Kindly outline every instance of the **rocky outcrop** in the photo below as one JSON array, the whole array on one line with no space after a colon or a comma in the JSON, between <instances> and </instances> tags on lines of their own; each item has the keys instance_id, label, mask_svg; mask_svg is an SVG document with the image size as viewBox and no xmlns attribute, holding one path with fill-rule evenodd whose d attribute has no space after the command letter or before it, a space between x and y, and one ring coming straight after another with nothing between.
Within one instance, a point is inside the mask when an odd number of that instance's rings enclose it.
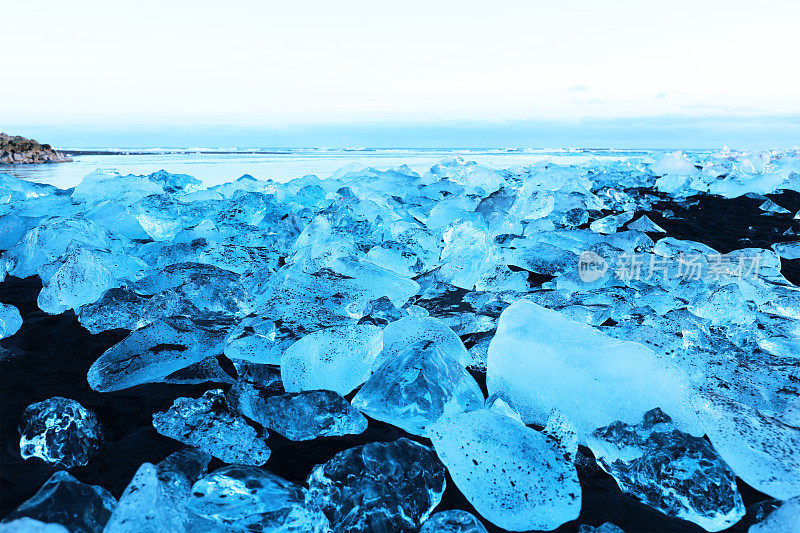
<instances>
[{"instance_id":1,"label":"rocky outcrop","mask_svg":"<svg viewBox=\"0 0 800 533\"><path fill-rule=\"evenodd\" d=\"M11 136L4 133L0 133L0 164L22 164L55 163L72 161L70 158L55 150L49 144L41 144L34 140L25 138L20 136Z\"/></svg>"}]
</instances>

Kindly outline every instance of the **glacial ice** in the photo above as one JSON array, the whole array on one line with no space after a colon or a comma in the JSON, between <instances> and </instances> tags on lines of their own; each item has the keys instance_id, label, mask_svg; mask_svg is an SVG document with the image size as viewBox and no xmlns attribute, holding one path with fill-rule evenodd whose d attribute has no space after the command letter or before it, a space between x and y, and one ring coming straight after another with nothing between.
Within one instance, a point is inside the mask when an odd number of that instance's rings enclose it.
<instances>
[{"instance_id":1,"label":"glacial ice","mask_svg":"<svg viewBox=\"0 0 800 533\"><path fill-rule=\"evenodd\" d=\"M91 366L87 378L91 387L100 392L119 390L145 383L157 382L174 372L183 369L208 357L221 353L226 331L213 324L196 324L186 317L172 317L163 319L133 331L124 339L104 352Z\"/></svg>"},{"instance_id":2,"label":"glacial ice","mask_svg":"<svg viewBox=\"0 0 800 533\"><path fill-rule=\"evenodd\" d=\"M352 405L374 419L390 423L412 434L427 436L428 427L443 415L482 408L484 398L479 386L458 360L453 358L434 341L419 341L407 346L405 350L385 360L373 373L352 400Z\"/></svg>"},{"instance_id":3,"label":"glacial ice","mask_svg":"<svg viewBox=\"0 0 800 533\"><path fill-rule=\"evenodd\" d=\"M300 393L268 396L252 386L238 385L229 391L228 396L237 411L247 417L293 441L304 441L326 436L338 436L363 433L367 428L367 421L362 414L351 406L341 395L329 390L305 391Z\"/></svg>"},{"instance_id":4,"label":"glacial ice","mask_svg":"<svg viewBox=\"0 0 800 533\"><path fill-rule=\"evenodd\" d=\"M487 533L486 529L482 524L477 517L466 511L453 509L432 514L423 524L418 533Z\"/></svg>"},{"instance_id":5,"label":"glacial ice","mask_svg":"<svg viewBox=\"0 0 800 533\"><path fill-rule=\"evenodd\" d=\"M527 300L520 300L507 308L501 315L497 332L490 345L487 367L487 387L490 394L501 393L514 403L525 422L544 425L551 410L558 409L575 425L581 436L585 437L595 429L619 420L629 423L639 421L644 413L656 407L670 413L678 428L692 434L703 434L691 403L692 387L683 373L669 361L641 344L611 338L591 326L572 321L557 311L547 309Z\"/></svg>"},{"instance_id":6,"label":"glacial ice","mask_svg":"<svg viewBox=\"0 0 800 533\"><path fill-rule=\"evenodd\" d=\"M60 466L68 469L86 465L92 457L98 453L102 446L103 438L103 431L97 416L76 401L61 397L53 397L46 400L29 405L23 414L20 424L20 454L23 459L38 457L51 465Z\"/></svg>"},{"instance_id":7,"label":"glacial ice","mask_svg":"<svg viewBox=\"0 0 800 533\"><path fill-rule=\"evenodd\" d=\"M232 465L220 468L199 480L192 486L187 508L190 512L218 525L223 531L272 531L290 533L323 533L329 530L328 520L303 487L287 481L266 470L252 466Z\"/></svg>"},{"instance_id":8,"label":"glacial ice","mask_svg":"<svg viewBox=\"0 0 800 533\"><path fill-rule=\"evenodd\" d=\"M10 521L25 517L48 523L60 524L72 532L102 533L117 502L113 495L100 486L92 486L81 482L67 472L62 470L54 473L33 496L5 517L3 521Z\"/></svg>"},{"instance_id":9,"label":"glacial ice","mask_svg":"<svg viewBox=\"0 0 800 533\"><path fill-rule=\"evenodd\" d=\"M578 517L581 506L581 490L575 468L549 440L546 435L525 426L520 420L497 408L485 409L445 415L431 426L428 432L437 454L447 468L457 487L482 516L497 526L514 531L524 531L534 529L550 530Z\"/></svg>"},{"instance_id":10,"label":"glacial ice","mask_svg":"<svg viewBox=\"0 0 800 533\"><path fill-rule=\"evenodd\" d=\"M778 508L773 511L762 521L752 526L748 529L748 533L800 533L800 496L786 500Z\"/></svg>"},{"instance_id":11,"label":"glacial ice","mask_svg":"<svg viewBox=\"0 0 800 533\"><path fill-rule=\"evenodd\" d=\"M60 524L52 523L47 523L27 517L24 517L5 522L0 523L0 533L69 533L69 530Z\"/></svg>"},{"instance_id":12,"label":"glacial ice","mask_svg":"<svg viewBox=\"0 0 800 533\"><path fill-rule=\"evenodd\" d=\"M255 429L231 408L221 389L213 389L205 392L199 399L189 398L177 398L168 411L153 414L153 427L161 434L202 450L227 463L238 463L257 466L266 463L270 455L270 450L265 443L263 438L258 436Z\"/></svg>"},{"instance_id":13,"label":"glacial ice","mask_svg":"<svg viewBox=\"0 0 800 533\"><path fill-rule=\"evenodd\" d=\"M368 324L326 328L307 335L290 346L283 354L281 360L281 374L285 390L289 392L297 392L321 389L331 390L345 396L369 378L374 364L382 348L382 333L381 328Z\"/></svg>"},{"instance_id":14,"label":"glacial ice","mask_svg":"<svg viewBox=\"0 0 800 533\"><path fill-rule=\"evenodd\" d=\"M97 359L86 377L96 391L114 391L146 383L225 383L231 406L218 390L199 400L185 398L161 417L171 432L230 460L264 463L269 451L249 420L294 439L358 433L366 422L342 397L363 385L352 402L370 415L422 436L451 417L504 416L499 425L550 447L564 469L597 428L617 427L637 432L644 414L658 407L674 419L669 431L654 431L638 445L644 455L632 462L674 467L676 461L648 447L659 434L719 455L747 484L783 500L797 495L798 404L800 291L787 280L798 255L796 217L784 211L800 189L800 159L796 151L740 152L726 150L709 154L677 152L566 165L550 161L496 170L461 159L445 160L421 175L404 166L388 171L348 166L327 179L309 176L283 183L246 177L206 189L193 177L161 171L141 177L98 171L69 191L0 174L0 278L38 276L44 284L37 304L49 314L73 310L90 333L123 328L131 333ZM386 467L409 462L391 457L420 451L409 443L392 453L373 443L332 464L343 476L322 505L340 523L417 527L438 501L445 479L426 457L421 468L429 478L417 485ZM148 508L156 518L170 501L186 529L218 531L282 521L269 513L234 514L228 523L186 509L195 475L170 474L160 465L144 465L117 515L146 530ZM697 193L745 198L776 230L771 245L742 236L738 251L711 237L706 244L686 239L692 229L681 216L714 199ZM688 467L661 476L649 487L666 507L663 489L710 473L683 451ZM670 507L730 521L740 511L715 496ZM21 325L15 308L0 305L0 337L9 336ZM486 366L490 410L480 408L481 395L471 374ZM579 267L591 251L603 275L586 282ZM557 522L576 509L562 502L536 520ZM545 426L541 432L521 426L511 405L519 409L523 421ZM282 509L309 509L305 496ZM633 258L640 262L642 276L624 268ZM410 497L414 485L430 497L417 501ZM714 449L708 450L696 439L707 432ZM736 271L753 258L758 262L751 272Z\"/></svg>"},{"instance_id":15,"label":"glacial ice","mask_svg":"<svg viewBox=\"0 0 800 533\"><path fill-rule=\"evenodd\" d=\"M176 507L176 503L171 500L161 487L156 466L149 463L144 463L140 467L123 493L104 530L107 533L145 533L178 532L183 530L183 518Z\"/></svg>"},{"instance_id":16,"label":"glacial ice","mask_svg":"<svg viewBox=\"0 0 800 533\"><path fill-rule=\"evenodd\" d=\"M443 356L464 366L468 366L472 361L463 343L457 334L443 321L432 317L405 317L387 324L383 331L383 349L378 357L381 362L392 359L412 345L421 342L429 342L436 345L441 352Z\"/></svg>"},{"instance_id":17,"label":"glacial ice","mask_svg":"<svg viewBox=\"0 0 800 533\"><path fill-rule=\"evenodd\" d=\"M696 404L707 434L714 448L737 475L752 487L773 497L784 500L800 495L800 429L750 407L713 392L705 392L697 397Z\"/></svg>"},{"instance_id":18,"label":"glacial ice","mask_svg":"<svg viewBox=\"0 0 800 533\"><path fill-rule=\"evenodd\" d=\"M23 322L18 309L11 305L0 303L0 339L9 337L15 334L21 327Z\"/></svg>"},{"instance_id":19,"label":"glacial ice","mask_svg":"<svg viewBox=\"0 0 800 533\"><path fill-rule=\"evenodd\" d=\"M407 439L402 438L388 443L370 443L340 452L327 462L316 466L308 477L309 492L314 502L322 508L330 519L332 528L334 532L383 531L415 531L427 518L440 501L445 488L445 469L430 448Z\"/></svg>"},{"instance_id":20,"label":"glacial ice","mask_svg":"<svg viewBox=\"0 0 800 533\"><path fill-rule=\"evenodd\" d=\"M669 416L657 408L645 413L642 422L634 426L618 422L594 431L587 441L600 466L614 477L622 490L634 495L644 502L669 515L696 523L708 531L720 531L738 522L745 514L744 504L737 488L735 475L707 441L675 429Z\"/></svg>"}]
</instances>

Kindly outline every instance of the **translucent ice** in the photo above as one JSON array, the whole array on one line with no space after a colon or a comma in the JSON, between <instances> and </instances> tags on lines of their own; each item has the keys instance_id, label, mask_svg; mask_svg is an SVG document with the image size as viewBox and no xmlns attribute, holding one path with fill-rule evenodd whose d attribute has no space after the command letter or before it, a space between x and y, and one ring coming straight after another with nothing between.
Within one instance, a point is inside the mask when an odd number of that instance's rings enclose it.
<instances>
[{"instance_id":1,"label":"translucent ice","mask_svg":"<svg viewBox=\"0 0 800 533\"><path fill-rule=\"evenodd\" d=\"M480 387L460 363L433 341L418 341L384 362L371 376L361 388L353 399L353 405L371 417L397 426L412 434L426 436L429 425L439 419L442 415L481 408L484 400Z\"/></svg>"},{"instance_id":2,"label":"translucent ice","mask_svg":"<svg viewBox=\"0 0 800 533\"><path fill-rule=\"evenodd\" d=\"M750 527L747 533L800 533L800 497L794 497L782 503L777 509L773 511L762 521Z\"/></svg>"},{"instance_id":3,"label":"translucent ice","mask_svg":"<svg viewBox=\"0 0 800 533\"><path fill-rule=\"evenodd\" d=\"M641 344L616 340L587 325L572 321L558 312L544 308L527 300L520 300L508 307L501 315L497 332L490 345L487 367L487 385L489 394L501 393L511 400L527 423L544 424L551 410L558 409L575 425L580 435L585 436L595 429L618 420L633 422L640 420L645 412L657 407L670 411L678 428L693 434L702 434L690 397L692 389L686 376L670 362Z\"/></svg>"},{"instance_id":4,"label":"translucent ice","mask_svg":"<svg viewBox=\"0 0 800 533\"><path fill-rule=\"evenodd\" d=\"M418 533L487 533L486 529L477 517L466 511L453 509L432 514L423 524Z\"/></svg>"},{"instance_id":5,"label":"translucent ice","mask_svg":"<svg viewBox=\"0 0 800 533\"><path fill-rule=\"evenodd\" d=\"M627 224L627 228L633 230L644 232L659 233L665 233L665 230L652 221L647 215L643 215L637 219Z\"/></svg>"},{"instance_id":6,"label":"translucent ice","mask_svg":"<svg viewBox=\"0 0 800 533\"><path fill-rule=\"evenodd\" d=\"M176 532L183 531L185 518L176 506L176 502L171 499L161 485L156 467L149 463L144 463L140 467L123 493L106 526L105 533L147 533Z\"/></svg>"},{"instance_id":7,"label":"translucent ice","mask_svg":"<svg viewBox=\"0 0 800 533\"><path fill-rule=\"evenodd\" d=\"M284 353L281 359L281 374L285 390L289 392L323 389L332 390L342 395L346 395L367 380L382 346L382 333L380 328L367 324L328 328L309 334L291 345Z\"/></svg>"},{"instance_id":8,"label":"translucent ice","mask_svg":"<svg viewBox=\"0 0 800 533\"><path fill-rule=\"evenodd\" d=\"M157 382L175 371L185 368L206 358L221 353L226 331L212 325L200 326L188 319L181 317L171 317L153 323L131 332L126 338L103 353L92 365L87 376L88 382L93 389L102 392L120 390L144 383Z\"/></svg>"},{"instance_id":9,"label":"translucent ice","mask_svg":"<svg viewBox=\"0 0 800 533\"><path fill-rule=\"evenodd\" d=\"M15 334L22 327L22 318L17 308L11 305L0 303L0 339L9 337Z\"/></svg>"},{"instance_id":10,"label":"translucent ice","mask_svg":"<svg viewBox=\"0 0 800 533\"><path fill-rule=\"evenodd\" d=\"M328 530L328 520L303 487L293 484L266 470L251 466L233 465L218 469L195 483L192 488L188 508L192 512L224 527L228 531L270 531L290 533L322 533Z\"/></svg>"},{"instance_id":11,"label":"translucent ice","mask_svg":"<svg viewBox=\"0 0 800 533\"><path fill-rule=\"evenodd\" d=\"M581 507L581 491L575 467L564 456L558 448L552 445L546 435L525 426L520 420L491 409L481 409L475 411L445 415L429 428L429 434L437 454L445 465L458 488L481 515L497 526L514 531L537 529L551 530L566 522L577 518Z\"/></svg>"},{"instance_id":12,"label":"translucent ice","mask_svg":"<svg viewBox=\"0 0 800 533\"><path fill-rule=\"evenodd\" d=\"M438 504L445 489L445 469L430 448L407 439L402 438L390 443L371 443L346 450L339 453L326 463L316 466L308 477L309 490L313 499L325 512L331 520L331 526L335 532L382 531L397 531L416 530Z\"/></svg>"},{"instance_id":13,"label":"translucent ice","mask_svg":"<svg viewBox=\"0 0 800 533\"><path fill-rule=\"evenodd\" d=\"M800 440L800 428L790 426L753 408L727 398L719 394L708 392L697 397L696 404L707 434L715 449L738 476L755 489L782 500L800 495Z\"/></svg>"},{"instance_id":14,"label":"translucent ice","mask_svg":"<svg viewBox=\"0 0 800 533\"><path fill-rule=\"evenodd\" d=\"M153 414L153 427L161 434L202 450L227 463L237 463L253 465L262 465L269 459L270 451L263 439L258 436L254 428L248 425L244 418L232 411L221 389L207 391L199 399L187 398L177 398L169 411Z\"/></svg>"},{"instance_id":15,"label":"translucent ice","mask_svg":"<svg viewBox=\"0 0 800 533\"><path fill-rule=\"evenodd\" d=\"M627 212L615 215L610 215L594 221L590 225L590 229L595 232L603 234L608 234L615 233L620 227L633 218L634 213Z\"/></svg>"},{"instance_id":16,"label":"translucent ice","mask_svg":"<svg viewBox=\"0 0 800 533\"><path fill-rule=\"evenodd\" d=\"M472 361L462 341L448 325L441 320L430 317L407 317L389 323L383 330L383 349L378 358L383 361L393 358L413 344L423 341L435 343L446 357L467 367Z\"/></svg>"},{"instance_id":17,"label":"translucent ice","mask_svg":"<svg viewBox=\"0 0 800 533\"><path fill-rule=\"evenodd\" d=\"M103 434L102 428L95 414L85 408L75 400L59 397L53 397L46 400L29 405L23 414L20 424L20 454L23 459L38 457L50 464L67 468L86 465L102 446Z\"/></svg>"},{"instance_id":18,"label":"translucent ice","mask_svg":"<svg viewBox=\"0 0 800 533\"><path fill-rule=\"evenodd\" d=\"M669 417L658 408L645 413L643 422L634 426L617 422L594 431L587 442L601 467L615 478L623 491L633 494L644 502L669 515L696 523L708 531L719 531L731 526L744 516L745 508L737 489L735 475L706 440L689 435L674 428Z\"/></svg>"},{"instance_id":19,"label":"translucent ice","mask_svg":"<svg viewBox=\"0 0 800 533\"><path fill-rule=\"evenodd\" d=\"M30 518L24 517L5 522L0 523L0 533L69 533L69 530L60 524L43 522Z\"/></svg>"},{"instance_id":20,"label":"translucent ice","mask_svg":"<svg viewBox=\"0 0 800 533\"><path fill-rule=\"evenodd\" d=\"M298 441L310 440L322 436L337 436L362 433L367 427L367 421L362 414L352 407L341 395L329 390L307 391L294 394L268 396L253 388L245 385L231 389L229 396L239 412L262 425L277 432L291 440Z\"/></svg>"},{"instance_id":21,"label":"translucent ice","mask_svg":"<svg viewBox=\"0 0 800 533\"><path fill-rule=\"evenodd\" d=\"M65 471L58 471L53 474L34 495L5 517L5 521L26 517L43 522L60 524L72 532L101 533L117 502L111 494L100 486L92 486L81 482Z\"/></svg>"},{"instance_id":22,"label":"translucent ice","mask_svg":"<svg viewBox=\"0 0 800 533\"><path fill-rule=\"evenodd\" d=\"M124 284L124 280L134 280L142 275L147 265L137 259L129 256L81 246L70 246L57 261L55 268L47 279L43 278L44 284L37 301L39 308L50 314L57 314L70 309L78 309L82 306L96 301L109 289Z\"/></svg>"}]
</instances>

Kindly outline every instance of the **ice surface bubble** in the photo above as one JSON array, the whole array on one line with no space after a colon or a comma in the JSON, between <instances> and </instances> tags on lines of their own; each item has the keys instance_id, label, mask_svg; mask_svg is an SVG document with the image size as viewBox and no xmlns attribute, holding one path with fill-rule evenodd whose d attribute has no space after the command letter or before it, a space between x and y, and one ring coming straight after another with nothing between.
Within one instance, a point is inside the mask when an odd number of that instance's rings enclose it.
<instances>
[{"instance_id":1,"label":"ice surface bubble","mask_svg":"<svg viewBox=\"0 0 800 533\"><path fill-rule=\"evenodd\" d=\"M447 468L457 487L482 516L497 526L514 531L537 529L550 530L578 517L581 506L581 490L575 468L557 447L552 445L546 435L527 427L519 420L495 410L482 409L474 411L445 415L430 427L428 432L438 455Z\"/></svg>"},{"instance_id":2,"label":"ice surface bubble","mask_svg":"<svg viewBox=\"0 0 800 533\"><path fill-rule=\"evenodd\" d=\"M423 524L418 533L487 533L486 529L477 517L466 511L453 509L451 510L443 511L432 514Z\"/></svg>"},{"instance_id":3,"label":"ice surface bubble","mask_svg":"<svg viewBox=\"0 0 800 533\"><path fill-rule=\"evenodd\" d=\"M642 422L634 426L618 422L594 431L587 441L600 466L614 477L622 490L631 494L666 514L696 523L708 531L720 531L738 522L745 515L745 508L738 490L734 473L706 440L685 433L674 428L670 418L658 408L646 413Z\"/></svg>"},{"instance_id":4,"label":"ice surface bubble","mask_svg":"<svg viewBox=\"0 0 800 533\"><path fill-rule=\"evenodd\" d=\"M333 531L354 533L367 530L380 531L399 531L416 530L440 501L445 488L445 470L430 447L402 438L390 443L371 443L346 450L337 454L329 461L314 468L308 478L309 490L313 499L325 512L330 519Z\"/></svg>"},{"instance_id":5,"label":"ice surface bubble","mask_svg":"<svg viewBox=\"0 0 800 533\"><path fill-rule=\"evenodd\" d=\"M268 396L249 385L237 385L229 391L228 396L239 412L247 417L293 441L311 440L323 436L337 436L363 433L368 425L366 418L349 404L341 395L329 390L306 391L301 393Z\"/></svg>"},{"instance_id":6,"label":"ice surface bubble","mask_svg":"<svg viewBox=\"0 0 800 533\"><path fill-rule=\"evenodd\" d=\"M328 520L303 487L289 482L266 470L246 465L231 465L219 469L199 480L193 485L187 507L191 512L217 524L226 531L279 531L289 533L322 533L329 530Z\"/></svg>"},{"instance_id":7,"label":"ice surface bubble","mask_svg":"<svg viewBox=\"0 0 800 533\"><path fill-rule=\"evenodd\" d=\"M20 424L20 454L23 459L38 457L50 464L67 468L86 465L92 457L101 449L103 438L102 428L95 414L85 408L76 401L60 397L54 397L29 405L23 414Z\"/></svg>"},{"instance_id":8,"label":"ice surface bubble","mask_svg":"<svg viewBox=\"0 0 800 533\"><path fill-rule=\"evenodd\" d=\"M707 392L698 396L695 402L709 438L715 449L736 474L752 487L773 497L784 500L800 495L800 428L792 426L748 406L712 392Z\"/></svg>"},{"instance_id":9,"label":"ice surface bubble","mask_svg":"<svg viewBox=\"0 0 800 533\"><path fill-rule=\"evenodd\" d=\"M0 339L6 338L15 334L21 327L23 322L18 309L11 305L0 303Z\"/></svg>"},{"instance_id":10,"label":"ice surface bubble","mask_svg":"<svg viewBox=\"0 0 800 533\"><path fill-rule=\"evenodd\" d=\"M307 335L290 346L284 353L281 359L281 374L285 390L289 392L298 392L308 390L326 389L345 395L366 381L370 375L374 364L382 347L382 330L374 325L364 324L328 328Z\"/></svg>"},{"instance_id":11,"label":"ice surface bubble","mask_svg":"<svg viewBox=\"0 0 800 533\"><path fill-rule=\"evenodd\" d=\"M117 503L116 499L110 493L100 486L92 486L81 482L65 471L58 471L53 474L32 497L24 502L15 510L6 516L4 520L14 520L26 517L46 523L60 524L72 532L101 533Z\"/></svg>"},{"instance_id":12,"label":"ice surface bubble","mask_svg":"<svg viewBox=\"0 0 800 533\"><path fill-rule=\"evenodd\" d=\"M433 341L419 341L410 345L404 350L383 362L361 388L353 399L353 405L369 416L399 427L412 434L426 436L428 426L445 414L481 408L484 400L480 387L459 361Z\"/></svg>"},{"instance_id":13,"label":"ice surface bubble","mask_svg":"<svg viewBox=\"0 0 800 533\"><path fill-rule=\"evenodd\" d=\"M559 312L544 308L528 300L520 300L504 310L500 318L497 332L490 345L487 367L487 385L489 394L502 393L513 402L526 422L544 424L552 408L559 410L575 425L580 435L585 436L595 429L618 420L630 422L640 420L644 413L655 407L674 411L676 426L692 434L703 434L690 401L692 389L686 376L670 362L641 344L616 340L587 325L572 321Z\"/></svg>"},{"instance_id":14,"label":"ice surface bubble","mask_svg":"<svg viewBox=\"0 0 800 533\"><path fill-rule=\"evenodd\" d=\"M267 462L271 452L262 438L258 436L255 429L248 424L243 417L232 411L221 389L206 391L199 399L189 398L177 398L168 411L153 414L153 425L157 432L161 434L202 450L227 463L237 463L255 465L262 465Z\"/></svg>"}]
</instances>

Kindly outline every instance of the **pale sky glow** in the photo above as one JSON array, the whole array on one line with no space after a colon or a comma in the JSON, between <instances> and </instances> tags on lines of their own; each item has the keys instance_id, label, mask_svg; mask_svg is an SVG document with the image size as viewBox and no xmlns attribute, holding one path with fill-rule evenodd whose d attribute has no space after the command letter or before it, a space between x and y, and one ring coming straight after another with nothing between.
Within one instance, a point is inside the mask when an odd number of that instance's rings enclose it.
<instances>
[{"instance_id":1,"label":"pale sky glow","mask_svg":"<svg viewBox=\"0 0 800 533\"><path fill-rule=\"evenodd\" d=\"M2 35L6 46L0 78L0 122L13 125L128 124L169 125L214 124L257 126L361 122L556 120L647 116L796 115L800 112L800 71L798 67L800 2L779 0L770 2L678 0L660 2L624 1L405 1L401 2L216 0L62 1L27 0L3 3Z\"/></svg>"}]
</instances>

